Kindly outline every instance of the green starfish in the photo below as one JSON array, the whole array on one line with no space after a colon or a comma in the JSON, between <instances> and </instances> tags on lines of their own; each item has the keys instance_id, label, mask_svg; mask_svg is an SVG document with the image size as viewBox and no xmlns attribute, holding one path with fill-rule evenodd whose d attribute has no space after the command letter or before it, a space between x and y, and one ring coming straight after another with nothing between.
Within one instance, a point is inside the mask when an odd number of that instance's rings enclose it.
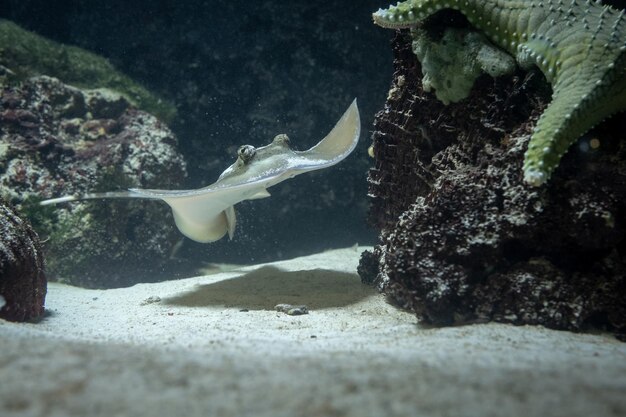
<instances>
[{"instance_id":1,"label":"green starfish","mask_svg":"<svg viewBox=\"0 0 626 417\"><path fill-rule=\"evenodd\" d=\"M511 54L522 68L528 69L536 64L553 87L552 101L538 121L529 143L524 162L524 178L527 183L538 186L546 182L566 151L577 139L602 120L626 108L626 33L624 13L596 2L577 0L409 0L373 13L374 22L382 27L397 29L414 27L441 9L454 9L463 13L474 27L481 31L494 43Z\"/></svg>"}]
</instances>

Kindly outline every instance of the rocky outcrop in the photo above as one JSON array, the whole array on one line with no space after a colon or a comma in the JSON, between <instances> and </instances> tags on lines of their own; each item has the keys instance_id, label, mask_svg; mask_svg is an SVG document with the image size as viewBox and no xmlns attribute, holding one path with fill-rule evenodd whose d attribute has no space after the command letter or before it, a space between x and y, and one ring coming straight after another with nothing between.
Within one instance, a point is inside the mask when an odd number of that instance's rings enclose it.
<instances>
[{"instance_id":1,"label":"rocky outcrop","mask_svg":"<svg viewBox=\"0 0 626 417\"><path fill-rule=\"evenodd\" d=\"M130 78L119 71L105 58L75 46L65 45L52 41L20 27L14 23L0 18L0 84L19 81L34 76L43 74L59 78L65 83L85 88L106 87L117 91L139 108L154 114L164 120L171 120L176 116L176 111L173 105L158 97Z\"/></svg>"},{"instance_id":2,"label":"rocky outcrop","mask_svg":"<svg viewBox=\"0 0 626 417\"><path fill-rule=\"evenodd\" d=\"M33 320L39 318L43 315L47 284L44 272L44 264L43 255L38 237L27 221L23 219L12 209L0 201L0 318L12 321L20 321Z\"/></svg>"},{"instance_id":3,"label":"rocky outcrop","mask_svg":"<svg viewBox=\"0 0 626 417\"><path fill-rule=\"evenodd\" d=\"M170 130L156 118L131 106L122 96L109 90L83 90L66 85L51 77L36 77L16 87L4 87L0 92L0 193L30 219L34 227L44 239L50 277L89 287L130 285L137 281L158 279L158 275L169 258L173 247L180 237L174 226L168 207L157 202L130 201L102 201L41 207L37 204L41 199L76 193L122 189L130 187L153 188L180 188L185 176L185 164L177 149L177 140Z\"/></svg>"},{"instance_id":4,"label":"rocky outcrop","mask_svg":"<svg viewBox=\"0 0 626 417\"><path fill-rule=\"evenodd\" d=\"M551 328L579 330L593 324L620 332L626 332L626 233L624 221L626 210L626 143L620 133L626 126L617 118L609 120L584 137L569 152L547 186L532 188L523 183L521 164L532 127L550 98L550 90L540 73L521 73L497 79L481 76L467 100L445 106L422 89L419 63L412 51L408 34L402 33L394 41L395 75L385 108L376 117L373 147L376 164L369 174L369 193L373 197L369 221L380 230L380 244L362 259L360 271L364 281L374 282L399 303L414 310L422 321L441 325L492 320L517 324L540 324Z\"/></svg>"}]
</instances>

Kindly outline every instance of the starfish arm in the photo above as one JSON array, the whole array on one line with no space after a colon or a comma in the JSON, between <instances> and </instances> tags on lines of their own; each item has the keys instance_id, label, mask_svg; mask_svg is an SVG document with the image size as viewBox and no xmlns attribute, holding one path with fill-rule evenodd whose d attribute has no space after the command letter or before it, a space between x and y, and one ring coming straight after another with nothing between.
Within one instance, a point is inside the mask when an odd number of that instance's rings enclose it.
<instances>
[{"instance_id":1,"label":"starfish arm","mask_svg":"<svg viewBox=\"0 0 626 417\"><path fill-rule=\"evenodd\" d=\"M563 155L572 144L590 128L582 118L583 109L579 104L579 96L584 95L579 92L588 86L575 86L578 88L568 90L568 94L554 95L551 103L540 117L533 131L524 159L524 181L533 186L539 186L546 182L554 171Z\"/></svg>"},{"instance_id":2,"label":"starfish arm","mask_svg":"<svg viewBox=\"0 0 626 417\"><path fill-rule=\"evenodd\" d=\"M528 35L534 28L545 21L545 12L543 8L530 8L530 2L519 0L407 0L385 9L380 9L371 15L374 23L385 28L395 29L412 28L437 12L444 9L454 9L464 14L473 26L485 33L488 37L502 48L511 52L515 47L511 47L511 41L522 41L524 34Z\"/></svg>"},{"instance_id":3,"label":"starfish arm","mask_svg":"<svg viewBox=\"0 0 626 417\"><path fill-rule=\"evenodd\" d=\"M524 164L524 179L531 185L541 185L547 180L565 152L582 135L597 123L626 108L626 33L624 12L587 0L408 0L373 13L374 23L385 28L412 28L442 9L454 9L465 15L471 25L483 33L496 45L513 55L520 66L526 69L536 66L553 86L553 100L539 120L530 141Z\"/></svg>"},{"instance_id":4,"label":"starfish arm","mask_svg":"<svg viewBox=\"0 0 626 417\"><path fill-rule=\"evenodd\" d=\"M569 147L594 126L610 116L626 108L626 53L622 53L621 57L614 63L608 64L604 77L597 79L578 77L573 80L562 78L565 88L559 84L555 85L555 93L551 102L538 121L528 146L524 163L524 180L531 185L538 186L547 181Z\"/></svg>"}]
</instances>

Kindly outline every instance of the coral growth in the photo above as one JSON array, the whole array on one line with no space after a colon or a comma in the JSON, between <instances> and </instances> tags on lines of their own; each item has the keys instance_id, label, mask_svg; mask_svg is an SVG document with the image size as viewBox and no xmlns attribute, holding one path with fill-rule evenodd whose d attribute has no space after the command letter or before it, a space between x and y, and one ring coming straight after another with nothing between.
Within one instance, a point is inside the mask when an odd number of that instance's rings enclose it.
<instances>
[{"instance_id":1,"label":"coral growth","mask_svg":"<svg viewBox=\"0 0 626 417\"><path fill-rule=\"evenodd\" d=\"M130 187L155 188L179 188L185 177L185 163L176 149L177 141L169 129L154 117L134 108L119 94L106 90L80 90L49 77L38 77L25 81L21 87L5 87L0 92L0 191L2 196L27 215L40 235L46 238L46 250L49 276L85 286L115 286L132 284L136 280L152 278L162 268L179 236L171 224L167 207L155 202L95 202L63 206L59 208L41 207L37 204L43 198L89 191L124 189Z\"/></svg>"},{"instance_id":2,"label":"coral growth","mask_svg":"<svg viewBox=\"0 0 626 417\"><path fill-rule=\"evenodd\" d=\"M385 108L376 117L373 148L377 164L369 173L369 193L372 198L370 220L381 232L379 246L361 260L360 272L364 281L374 282L399 303L414 310L420 319L428 323L445 324L490 320L520 324L539 324L554 328L580 330L591 324L607 327L617 332L626 332L626 231L623 218L626 211L626 142L619 133L625 129L624 122L614 117L585 137L564 157L560 168L545 188L529 188L524 183L521 171L523 155L534 125L549 101L549 89L537 74L520 72L500 79L481 77L471 95L464 101L446 106L424 91L420 79L420 66L411 50L411 37L401 32L394 41L395 69L394 79Z\"/></svg>"},{"instance_id":3,"label":"coral growth","mask_svg":"<svg viewBox=\"0 0 626 417\"><path fill-rule=\"evenodd\" d=\"M47 284L44 272L44 260L38 237L29 224L14 211L0 200L0 317L12 321L23 321L37 319L43 315Z\"/></svg>"},{"instance_id":4,"label":"coral growth","mask_svg":"<svg viewBox=\"0 0 626 417\"><path fill-rule=\"evenodd\" d=\"M423 28L418 28L412 31L413 43L413 50L421 64L423 75L422 84L425 91L430 92L433 88L437 98L445 104L452 102L457 102L467 97L478 77L486 73L493 77L497 77L513 73L517 67L512 57L493 45L481 34L467 29L455 28L446 28L441 39L433 39L431 34Z\"/></svg>"}]
</instances>

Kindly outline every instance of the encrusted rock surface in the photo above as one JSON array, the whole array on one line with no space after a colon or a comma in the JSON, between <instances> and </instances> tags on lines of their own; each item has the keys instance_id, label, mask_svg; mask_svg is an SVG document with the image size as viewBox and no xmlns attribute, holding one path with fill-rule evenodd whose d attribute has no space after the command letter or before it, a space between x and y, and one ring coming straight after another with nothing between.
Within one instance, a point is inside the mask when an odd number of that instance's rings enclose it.
<instances>
[{"instance_id":1,"label":"encrusted rock surface","mask_svg":"<svg viewBox=\"0 0 626 417\"><path fill-rule=\"evenodd\" d=\"M438 325L492 320L517 324L539 324L553 328L579 330L591 325L606 327L618 333L626 333L626 273L624 215L626 211L626 143L619 133L626 127L618 117L602 124L572 148L547 186L532 189L523 183L521 166L524 152L532 126L550 98L550 91L540 73L521 73L497 79L484 76L479 79L469 98L446 107L431 94L422 91L420 64L412 52L408 33L400 33L394 41L395 69L393 83L384 109L376 117L373 148L376 163L369 173L369 193L372 198L370 222L380 230L380 243L373 252L363 256L359 270L364 281L373 282L399 303L414 310L421 320Z\"/></svg>"},{"instance_id":2,"label":"encrusted rock surface","mask_svg":"<svg viewBox=\"0 0 626 417\"><path fill-rule=\"evenodd\" d=\"M13 321L23 321L37 319L43 315L47 284L44 269L44 260L38 237L29 224L14 211L0 200L0 318Z\"/></svg>"},{"instance_id":3,"label":"encrusted rock surface","mask_svg":"<svg viewBox=\"0 0 626 417\"><path fill-rule=\"evenodd\" d=\"M107 90L84 91L64 84L51 77L36 77L17 87L4 87L0 92L0 194L26 214L44 240L50 277L90 287L130 285L138 281L154 280L170 256L172 248L181 236L175 229L169 210L165 205L151 201L97 201L40 207L37 202L45 198L90 191L106 191L131 187L154 188L180 188L186 174L184 161L176 149L176 139L169 129L154 117L133 107L120 95Z\"/></svg>"}]
</instances>

